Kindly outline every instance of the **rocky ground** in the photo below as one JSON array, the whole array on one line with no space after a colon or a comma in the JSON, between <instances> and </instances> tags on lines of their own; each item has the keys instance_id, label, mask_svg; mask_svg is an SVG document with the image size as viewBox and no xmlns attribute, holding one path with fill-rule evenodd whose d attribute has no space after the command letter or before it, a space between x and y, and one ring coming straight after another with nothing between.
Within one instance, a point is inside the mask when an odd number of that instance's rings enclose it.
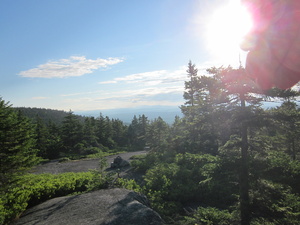
<instances>
[{"instance_id":1,"label":"rocky ground","mask_svg":"<svg viewBox=\"0 0 300 225\"><path fill-rule=\"evenodd\" d=\"M52 199L26 210L20 218L15 223L15 225L76 225L151 225L162 225L164 223L159 214L152 210L146 197L138 193L124 189L116 188L111 188L73 196L67 196ZM37 166L32 172L38 174L45 173L51 173L55 174L69 172L83 172L92 169L97 169L99 165L99 159L86 159L82 160L70 161L65 162L53 161ZM106 157L108 164L107 171L112 171L116 169L109 168L110 163L118 156L130 162L132 156L146 154L146 151L141 151L137 152L130 152ZM128 166L120 170L120 177L131 178L141 177L141 175L136 173Z\"/></svg>"},{"instance_id":2,"label":"rocky ground","mask_svg":"<svg viewBox=\"0 0 300 225\"><path fill-rule=\"evenodd\" d=\"M51 199L26 211L18 221L16 221L15 225L162 225L163 221L159 215L149 207L148 201L146 197L137 193L124 189L115 188L113 189L108 189L100 190L84 194L73 196L68 196Z\"/></svg>"},{"instance_id":3,"label":"rocky ground","mask_svg":"<svg viewBox=\"0 0 300 225\"><path fill-rule=\"evenodd\" d=\"M37 174L46 173L50 173L54 174L70 172L85 172L90 170L91 169L97 169L99 166L99 159L84 159L80 160L74 160L70 161L60 162L58 160L54 160L37 166L33 169L33 173ZM131 152L123 153L116 155L106 156L108 168L109 167L111 162L118 156L121 156L123 160L131 161L131 157L135 155L140 155L148 153L145 151L138 151L136 152Z\"/></svg>"}]
</instances>

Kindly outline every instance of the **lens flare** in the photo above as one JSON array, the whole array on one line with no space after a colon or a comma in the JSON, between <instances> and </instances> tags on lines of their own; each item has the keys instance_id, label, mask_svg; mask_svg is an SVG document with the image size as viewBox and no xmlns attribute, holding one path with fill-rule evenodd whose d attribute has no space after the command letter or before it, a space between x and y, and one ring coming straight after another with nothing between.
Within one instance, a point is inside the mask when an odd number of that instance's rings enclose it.
<instances>
[{"instance_id":1,"label":"lens flare","mask_svg":"<svg viewBox=\"0 0 300 225\"><path fill-rule=\"evenodd\" d=\"M241 52L240 48L240 44L243 38L250 30L252 26L252 20L250 14L245 7L241 6L240 0L232 0L217 8L212 14L207 24L206 37L206 43L208 50L216 60L226 63L239 62L239 56Z\"/></svg>"}]
</instances>

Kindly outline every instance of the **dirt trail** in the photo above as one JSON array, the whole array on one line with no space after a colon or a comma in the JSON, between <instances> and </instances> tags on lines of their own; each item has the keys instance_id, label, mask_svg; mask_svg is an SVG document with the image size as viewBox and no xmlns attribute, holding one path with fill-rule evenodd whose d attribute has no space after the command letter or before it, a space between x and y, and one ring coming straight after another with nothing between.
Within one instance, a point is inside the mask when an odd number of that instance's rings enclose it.
<instances>
[{"instance_id":1,"label":"dirt trail","mask_svg":"<svg viewBox=\"0 0 300 225\"><path fill-rule=\"evenodd\" d=\"M65 162L53 161L43 164L37 166L33 169L33 173L37 174L48 173L56 174L70 172L85 172L91 169L97 169L99 165L99 159L82 159L84 160L79 160L69 161ZM130 161L130 158L134 155L140 155L148 153L145 151L138 151L136 152L131 152L123 153L115 155L108 156L106 157L108 165L108 168L115 157L120 156L125 160Z\"/></svg>"}]
</instances>

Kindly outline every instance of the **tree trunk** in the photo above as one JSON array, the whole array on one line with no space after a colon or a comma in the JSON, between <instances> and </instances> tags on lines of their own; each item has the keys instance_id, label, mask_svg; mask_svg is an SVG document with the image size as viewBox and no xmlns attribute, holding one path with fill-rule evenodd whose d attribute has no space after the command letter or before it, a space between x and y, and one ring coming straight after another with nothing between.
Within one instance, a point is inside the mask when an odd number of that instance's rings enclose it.
<instances>
[{"instance_id":1,"label":"tree trunk","mask_svg":"<svg viewBox=\"0 0 300 225\"><path fill-rule=\"evenodd\" d=\"M242 139L241 154L240 175L240 207L241 221L241 225L250 225L250 212L249 191L249 176L248 165L249 167L248 158L248 142L247 125L245 121L245 117L242 122L241 125L241 133ZM241 105L243 116L244 117L246 108L245 103L244 96L241 96Z\"/></svg>"}]
</instances>

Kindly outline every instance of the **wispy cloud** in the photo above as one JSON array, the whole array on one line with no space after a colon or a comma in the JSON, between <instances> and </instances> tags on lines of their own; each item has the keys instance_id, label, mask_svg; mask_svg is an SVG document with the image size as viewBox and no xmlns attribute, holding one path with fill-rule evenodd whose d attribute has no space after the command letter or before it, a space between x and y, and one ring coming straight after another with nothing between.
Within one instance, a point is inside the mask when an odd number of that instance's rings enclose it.
<instances>
[{"instance_id":1,"label":"wispy cloud","mask_svg":"<svg viewBox=\"0 0 300 225\"><path fill-rule=\"evenodd\" d=\"M152 105L164 105L175 106L183 104L183 100L182 96L184 89L184 83L187 79L186 71L186 67L181 67L175 70L159 70L133 74L122 77L118 77L111 80L104 81L98 83L104 85L100 90L85 92L67 93L60 96L63 97L64 105L69 105L74 110L108 109L123 108Z\"/></svg>"},{"instance_id":2,"label":"wispy cloud","mask_svg":"<svg viewBox=\"0 0 300 225\"><path fill-rule=\"evenodd\" d=\"M40 96L36 97L32 97L33 100L39 100L50 99L47 97Z\"/></svg>"},{"instance_id":3,"label":"wispy cloud","mask_svg":"<svg viewBox=\"0 0 300 225\"><path fill-rule=\"evenodd\" d=\"M167 84L185 81L187 76L185 70L187 69L183 68L182 69L174 70L175 71L160 70L148 72L133 74L122 77L115 78L112 80L105 81L101 82L98 83L101 84L114 84L118 83L123 82L130 84L139 83L146 85L153 86L161 84Z\"/></svg>"},{"instance_id":4,"label":"wispy cloud","mask_svg":"<svg viewBox=\"0 0 300 225\"><path fill-rule=\"evenodd\" d=\"M59 78L72 77L76 77L91 73L96 70L102 68L107 68L108 66L116 64L121 62L124 60L121 58L110 58L104 59L98 58L94 60L92 59L88 59L84 56L72 56L67 59L62 59L54 61L50 61L44 64L40 65L35 68L25 71L21 71L18 75L23 77L38 78Z\"/></svg>"},{"instance_id":5,"label":"wispy cloud","mask_svg":"<svg viewBox=\"0 0 300 225\"><path fill-rule=\"evenodd\" d=\"M101 84L113 84L118 82L114 80L110 80L108 81L98 82Z\"/></svg>"},{"instance_id":6,"label":"wispy cloud","mask_svg":"<svg viewBox=\"0 0 300 225\"><path fill-rule=\"evenodd\" d=\"M101 93L97 92L75 93L76 94L63 95L62 101L64 106L68 105L72 110L93 110L97 109L99 110L106 109L127 108L141 106L158 105L162 105L177 106L182 104L182 95L184 88L182 85L159 87L154 86L150 87L146 87L142 88L139 84L139 87L133 88L114 90L107 90Z\"/></svg>"}]
</instances>

